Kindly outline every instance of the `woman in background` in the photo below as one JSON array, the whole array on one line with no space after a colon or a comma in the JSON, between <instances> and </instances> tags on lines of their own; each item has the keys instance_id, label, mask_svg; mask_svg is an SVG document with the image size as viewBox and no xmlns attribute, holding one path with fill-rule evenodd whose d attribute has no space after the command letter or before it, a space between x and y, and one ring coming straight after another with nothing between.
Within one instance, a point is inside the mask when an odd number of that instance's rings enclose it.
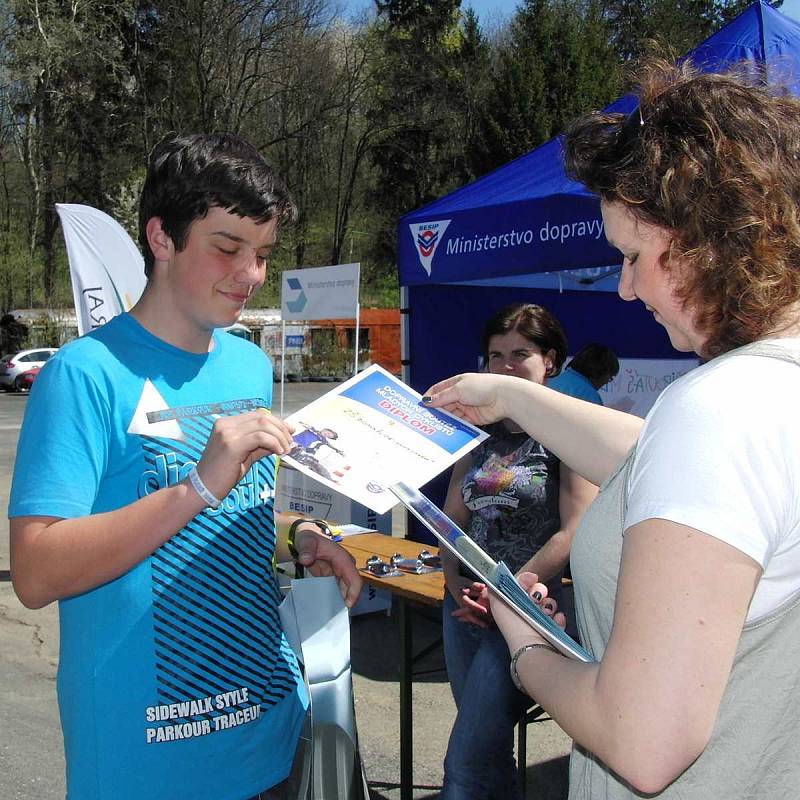
<instances>
[{"instance_id":1,"label":"woman in background","mask_svg":"<svg viewBox=\"0 0 800 800\"><path fill-rule=\"evenodd\" d=\"M571 540L579 518L597 492L595 488L559 463L558 459L510 418L487 426L490 438L454 466L444 509L494 560L503 560L512 571L535 571L557 599L562 575L569 558ZM509 674L509 657L505 641L489 617L470 601L483 587L461 571L456 557L443 552L443 564L447 588L443 618L446 665L458 712L450 738L444 767L443 800L514 800L521 798L513 752L513 728L532 700L513 686ZM489 373L510 376L540 384L559 372L567 353L566 338L558 321L542 306L517 303L499 311L485 325L482 348Z\"/></svg>"}]
</instances>

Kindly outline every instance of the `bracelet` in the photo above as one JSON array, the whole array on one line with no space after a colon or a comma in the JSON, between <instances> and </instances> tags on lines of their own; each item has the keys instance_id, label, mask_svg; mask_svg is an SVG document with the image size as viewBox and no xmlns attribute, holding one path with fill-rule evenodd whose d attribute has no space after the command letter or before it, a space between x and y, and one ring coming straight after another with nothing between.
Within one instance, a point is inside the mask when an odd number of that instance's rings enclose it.
<instances>
[{"instance_id":1,"label":"bracelet","mask_svg":"<svg viewBox=\"0 0 800 800\"><path fill-rule=\"evenodd\" d=\"M512 656L510 664L510 676L514 685L520 692L527 693L521 681L517 671L517 663L520 657L525 653L531 650L539 648L547 649L555 653L559 653L553 646L547 643L533 643L521 646Z\"/></svg>"},{"instance_id":2,"label":"bracelet","mask_svg":"<svg viewBox=\"0 0 800 800\"><path fill-rule=\"evenodd\" d=\"M222 501L213 494L204 483L199 475L196 465L191 470L188 475L189 480L192 486L200 497L205 501L208 507L215 509L219 507Z\"/></svg>"}]
</instances>

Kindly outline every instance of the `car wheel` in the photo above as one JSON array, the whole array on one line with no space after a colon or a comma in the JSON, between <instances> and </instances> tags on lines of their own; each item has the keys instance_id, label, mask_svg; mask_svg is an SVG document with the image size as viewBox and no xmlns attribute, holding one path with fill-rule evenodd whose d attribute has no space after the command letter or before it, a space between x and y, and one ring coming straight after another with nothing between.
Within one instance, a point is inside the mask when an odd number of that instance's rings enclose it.
<instances>
[{"instance_id":1,"label":"car wheel","mask_svg":"<svg viewBox=\"0 0 800 800\"><path fill-rule=\"evenodd\" d=\"M13 387L15 392L23 392L27 391L29 387L25 384L21 376L17 376L14 380Z\"/></svg>"}]
</instances>

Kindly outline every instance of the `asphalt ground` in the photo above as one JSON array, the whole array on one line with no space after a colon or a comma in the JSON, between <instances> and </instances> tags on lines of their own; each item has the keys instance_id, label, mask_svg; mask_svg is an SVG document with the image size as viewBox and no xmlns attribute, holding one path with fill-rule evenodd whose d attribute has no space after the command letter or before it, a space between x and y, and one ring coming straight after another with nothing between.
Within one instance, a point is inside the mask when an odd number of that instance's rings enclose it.
<instances>
[{"instance_id":1,"label":"asphalt ground","mask_svg":"<svg viewBox=\"0 0 800 800\"><path fill-rule=\"evenodd\" d=\"M35 612L24 608L15 597L9 580L8 523L4 513L0 519L0 800L62 800L64 796L64 762L55 690L55 677L58 660L58 615L56 603ZM399 800L399 634L396 614L381 612L354 617L350 628L356 717L363 760L373 800ZM443 758L455 711L446 676L441 648L437 647L418 664L413 691L414 717L414 800L437 797L441 787ZM552 720L529 725L527 751L527 798L554 800L566 797L568 738ZM0 393L0 503L6 508L19 429L27 396ZM284 387L284 415L291 414L335 386L330 383L287 383ZM439 640L441 623L433 611L414 615L414 638L416 651ZM404 515L395 509L393 535L404 535ZM279 408L280 386L275 387L275 409Z\"/></svg>"}]
</instances>

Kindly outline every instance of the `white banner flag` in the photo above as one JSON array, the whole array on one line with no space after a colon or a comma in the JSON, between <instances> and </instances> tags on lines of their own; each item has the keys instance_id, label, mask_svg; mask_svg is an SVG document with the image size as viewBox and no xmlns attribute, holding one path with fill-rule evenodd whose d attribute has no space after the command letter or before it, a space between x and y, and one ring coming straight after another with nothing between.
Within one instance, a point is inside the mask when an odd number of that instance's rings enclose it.
<instances>
[{"instance_id":1,"label":"white banner flag","mask_svg":"<svg viewBox=\"0 0 800 800\"><path fill-rule=\"evenodd\" d=\"M282 272L281 315L282 320L354 319L357 315L359 295L360 263L287 271Z\"/></svg>"},{"instance_id":2,"label":"white banner flag","mask_svg":"<svg viewBox=\"0 0 800 800\"><path fill-rule=\"evenodd\" d=\"M144 262L140 252L127 232L110 216L92 207L78 204L55 204L62 224L67 250L79 335L99 327L118 314L129 310L137 302L145 287Z\"/></svg>"}]
</instances>

